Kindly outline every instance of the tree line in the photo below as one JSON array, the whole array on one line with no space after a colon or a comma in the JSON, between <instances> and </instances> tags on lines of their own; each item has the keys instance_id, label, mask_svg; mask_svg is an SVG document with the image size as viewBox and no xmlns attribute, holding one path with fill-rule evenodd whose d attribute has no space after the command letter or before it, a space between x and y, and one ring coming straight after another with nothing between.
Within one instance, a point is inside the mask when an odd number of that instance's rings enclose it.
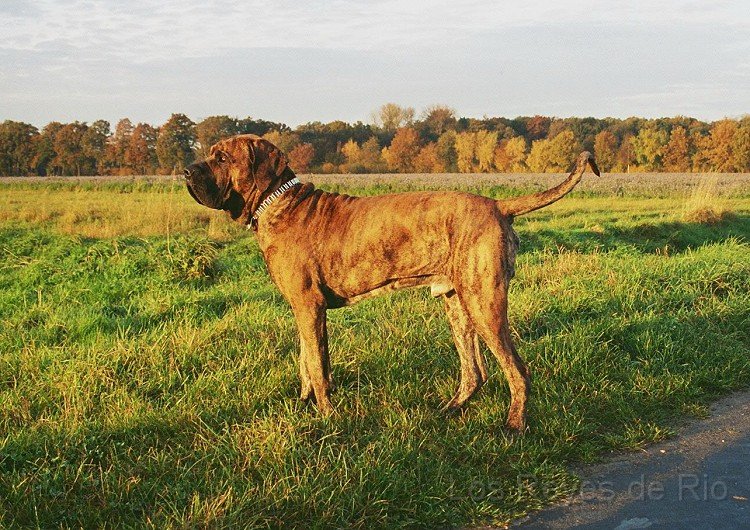
<instances>
[{"instance_id":1,"label":"tree line","mask_svg":"<svg viewBox=\"0 0 750 530\"><path fill-rule=\"evenodd\" d=\"M0 124L0 175L102 175L169 174L178 172L195 159L205 156L212 143L234 134L251 133L267 138L285 152L297 173L466 172L565 172L581 150L592 150L603 172L655 171L682 172L750 172L750 116L707 122L684 116L657 119L631 118L560 118L540 116L508 118L499 117L478 119L458 117L453 109L438 104L427 108L417 117L413 108L387 103L373 113L371 123L334 121L329 123L309 122L293 129L284 124L259 119L212 116L196 123L184 114L174 114L161 126L121 119L112 130L108 121L60 123L52 122L39 130L31 124L8 120Z\"/></svg>"}]
</instances>

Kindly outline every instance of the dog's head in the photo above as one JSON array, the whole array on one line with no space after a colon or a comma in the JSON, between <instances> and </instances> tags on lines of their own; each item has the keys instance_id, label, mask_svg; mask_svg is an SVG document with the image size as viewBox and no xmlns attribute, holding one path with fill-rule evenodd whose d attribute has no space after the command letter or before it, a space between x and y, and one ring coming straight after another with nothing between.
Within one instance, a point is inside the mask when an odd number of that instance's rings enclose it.
<instances>
[{"instance_id":1,"label":"dog's head","mask_svg":"<svg viewBox=\"0 0 750 530\"><path fill-rule=\"evenodd\" d=\"M294 176L289 168L285 155L270 142L257 136L248 134L235 136L219 141L210 148L209 156L203 161L194 163L185 169L184 174L189 193L199 203L210 208L228 211L233 219L246 223L266 191L274 187L280 180L287 181Z\"/></svg>"}]
</instances>

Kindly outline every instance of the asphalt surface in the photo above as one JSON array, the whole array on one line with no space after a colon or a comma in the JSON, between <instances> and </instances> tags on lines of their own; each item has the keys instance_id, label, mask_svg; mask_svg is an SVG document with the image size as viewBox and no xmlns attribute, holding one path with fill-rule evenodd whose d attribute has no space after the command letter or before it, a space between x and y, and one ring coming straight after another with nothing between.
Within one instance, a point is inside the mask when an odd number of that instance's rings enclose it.
<instances>
[{"instance_id":1,"label":"asphalt surface","mask_svg":"<svg viewBox=\"0 0 750 530\"><path fill-rule=\"evenodd\" d=\"M510 528L529 529L607 529L626 530L646 528L653 529L750 529L750 391L730 396L712 405L709 418L689 425L674 439L651 446L641 452L625 454L601 464L575 469L582 480L580 491L561 504L555 505L514 522Z\"/></svg>"}]
</instances>

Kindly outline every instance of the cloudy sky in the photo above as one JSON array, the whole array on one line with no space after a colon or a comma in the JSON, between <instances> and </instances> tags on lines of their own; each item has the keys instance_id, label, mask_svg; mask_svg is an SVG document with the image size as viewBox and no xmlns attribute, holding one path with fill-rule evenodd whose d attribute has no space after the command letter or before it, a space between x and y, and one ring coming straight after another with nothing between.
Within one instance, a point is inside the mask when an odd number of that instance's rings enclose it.
<instances>
[{"instance_id":1,"label":"cloudy sky","mask_svg":"<svg viewBox=\"0 0 750 530\"><path fill-rule=\"evenodd\" d=\"M0 0L0 119L24 120L37 125L58 121L107 119L114 122L123 117L161 125L172 112L184 112L195 120L214 114L256 117L295 125L315 120L369 121L372 110L389 101L421 109L436 102L453 106L459 115L471 117L533 115L617 117L689 115L708 120L750 113L750 15L744 1L670 0L647 2L472 0L291 0L224 2L209 0L163 0L156 2L110 0Z\"/></svg>"}]
</instances>

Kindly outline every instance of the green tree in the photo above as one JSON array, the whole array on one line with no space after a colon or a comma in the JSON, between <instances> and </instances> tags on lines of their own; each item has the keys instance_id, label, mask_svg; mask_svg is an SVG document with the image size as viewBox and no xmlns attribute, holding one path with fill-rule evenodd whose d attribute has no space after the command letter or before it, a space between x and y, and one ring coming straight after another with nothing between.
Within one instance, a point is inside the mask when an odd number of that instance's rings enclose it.
<instances>
[{"instance_id":1,"label":"green tree","mask_svg":"<svg viewBox=\"0 0 750 530\"><path fill-rule=\"evenodd\" d=\"M457 156L455 147L456 137L457 133L453 130L446 130L438 139L436 144L437 154L441 164L447 172L457 172Z\"/></svg>"},{"instance_id":2,"label":"green tree","mask_svg":"<svg viewBox=\"0 0 750 530\"><path fill-rule=\"evenodd\" d=\"M634 136L628 133L623 138L617 152L617 163L615 167L622 171L630 172L631 167L636 164L633 147L633 142Z\"/></svg>"},{"instance_id":3,"label":"green tree","mask_svg":"<svg viewBox=\"0 0 750 530\"><path fill-rule=\"evenodd\" d=\"M60 167L55 165L55 159L56 157L54 144L58 133L63 128L63 124L58 122L49 122L43 129L35 143L35 152L32 164L36 173L40 175L60 175L62 171Z\"/></svg>"},{"instance_id":4,"label":"green tree","mask_svg":"<svg viewBox=\"0 0 750 530\"><path fill-rule=\"evenodd\" d=\"M172 114L169 119L160 129L156 145L156 152L161 170L167 172L178 172L191 163L195 157L193 149L196 143L195 130L195 123L183 114Z\"/></svg>"},{"instance_id":5,"label":"green tree","mask_svg":"<svg viewBox=\"0 0 750 530\"><path fill-rule=\"evenodd\" d=\"M92 173L100 173L105 165L107 143L111 134L109 121L103 120L97 120L90 125L82 136L82 149L85 160L85 171Z\"/></svg>"},{"instance_id":6,"label":"green tree","mask_svg":"<svg viewBox=\"0 0 750 530\"><path fill-rule=\"evenodd\" d=\"M219 116L211 116L203 120L195 125L196 145L197 151L200 156L204 158L209 154L210 147L221 139L235 135L239 133L240 127L237 119L224 115Z\"/></svg>"},{"instance_id":7,"label":"green tree","mask_svg":"<svg viewBox=\"0 0 750 530\"><path fill-rule=\"evenodd\" d=\"M654 123L650 123L639 131L637 135L631 140L635 160L640 169L647 171L658 171L662 169L662 157L663 149L668 141L668 135L665 131L657 127Z\"/></svg>"},{"instance_id":8,"label":"green tree","mask_svg":"<svg viewBox=\"0 0 750 530\"><path fill-rule=\"evenodd\" d=\"M247 117L247 118L237 120L237 134L254 134L258 136L263 136L270 131L274 130L283 132L292 130L285 124Z\"/></svg>"}]
</instances>

